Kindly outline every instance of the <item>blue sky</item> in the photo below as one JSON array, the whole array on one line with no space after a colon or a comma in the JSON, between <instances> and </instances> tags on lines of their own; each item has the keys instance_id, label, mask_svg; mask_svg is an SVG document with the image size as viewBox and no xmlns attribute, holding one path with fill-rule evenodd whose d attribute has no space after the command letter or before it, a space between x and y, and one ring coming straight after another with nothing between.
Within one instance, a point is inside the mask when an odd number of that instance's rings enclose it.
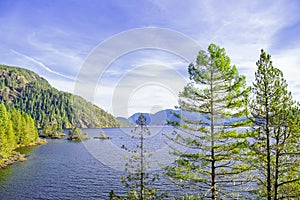
<instances>
[{"instance_id":1,"label":"blue sky","mask_svg":"<svg viewBox=\"0 0 300 200\"><path fill-rule=\"evenodd\" d=\"M4 64L24 67L34 71L45 78L58 89L82 94L78 91L74 91L76 81L82 67L88 57L100 44L121 33L132 29L152 27L163 28L176 31L183 34L197 42L202 49L206 49L210 43L214 43L225 48L232 61L237 67L240 73L246 75L248 84L254 80L255 64L259 57L260 49L264 49L271 54L274 65L283 71L295 98L299 100L300 94L300 4L299 0L265 1L242 1L218 0L212 1L148 0L130 0L126 1L106 0L99 1L95 0L54 0L50 1L30 0L0 0L0 63ZM179 76L186 78L187 61L174 54L158 50L141 49L121 56L112 61L110 65L99 79L93 97L85 97L114 115L128 116L135 112L154 112L163 108L173 108L177 101L176 94L181 88L178 84L178 91L171 88L177 82ZM114 101L115 91L127 91L127 98L118 100L126 102ZM124 105L123 111L119 112L114 109L119 104ZM144 79L144 85L136 85L138 79ZM177 43L170 38L166 39L171 43ZM161 81L166 78L168 82Z\"/></svg>"}]
</instances>

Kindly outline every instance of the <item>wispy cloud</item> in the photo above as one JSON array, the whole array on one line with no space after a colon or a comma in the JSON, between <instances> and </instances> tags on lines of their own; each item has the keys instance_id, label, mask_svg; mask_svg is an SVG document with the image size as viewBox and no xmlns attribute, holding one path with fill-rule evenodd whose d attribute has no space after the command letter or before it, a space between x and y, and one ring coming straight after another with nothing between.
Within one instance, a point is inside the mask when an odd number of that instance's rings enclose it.
<instances>
[{"instance_id":1,"label":"wispy cloud","mask_svg":"<svg viewBox=\"0 0 300 200\"><path fill-rule=\"evenodd\" d=\"M15 54L23 57L32 62L37 64L44 69L49 72L56 75L72 80L76 80L74 78L69 76L65 75L53 70L47 66L42 62L35 58L31 57L19 52L12 49L9 50L14 53L15 53Z\"/></svg>"},{"instance_id":2,"label":"wispy cloud","mask_svg":"<svg viewBox=\"0 0 300 200\"><path fill-rule=\"evenodd\" d=\"M137 111L149 112L153 107L172 108L177 104L177 97L179 93L187 83L186 77L175 69L168 65L154 64L144 64L142 65L134 66L130 69L126 69L127 71L120 77L110 78L112 77L105 77L99 82L97 90L95 92L95 101L101 105L103 105L112 113L117 116L123 116L127 117ZM135 60L131 62L137 63Z\"/></svg>"},{"instance_id":3,"label":"wispy cloud","mask_svg":"<svg viewBox=\"0 0 300 200\"><path fill-rule=\"evenodd\" d=\"M255 63L259 57L260 49L264 49L272 55L274 65L282 70L294 94L299 96L299 84L300 45L299 32L300 28L299 1L291 0L287 4L285 0L247 1L224 0L216 1L199 0L174 1L146 0L142 2L137 1L133 4L122 3L114 1L101 2L89 5L85 3L71 4L64 2L52 4L46 7L41 3L32 4L24 2L18 5L18 9L8 7L0 16L0 40L1 44L0 51L1 62L28 64L32 67L39 66L41 75L53 82L61 90L67 83L71 89L75 75L80 73L85 60L93 49L108 39L121 32L136 28L147 27L161 27L177 31L196 41L203 50L212 42L225 48L233 64L237 66L240 73L247 76L247 81L249 85L253 82L256 69ZM85 75L94 74L93 78L84 78L85 84L82 88L84 94L90 84L95 84L99 81L95 95L96 103L107 110L112 111L112 99L117 87L122 88L119 94L132 91L131 100L126 97L119 99L120 103L124 100L129 103L130 112L144 110L160 102L165 105L168 98L171 108L175 102L163 92L155 86L151 89L145 86L151 95L142 94L136 84L143 80L158 82L163 79L175 84L174 77L168 75L169 71L154 67L155 71L148 69L142 72L137 69L152 65L165 66L187 78L187 65L196 59L197 53L194 49L186 47L167 33L162 41L161 37L154 37L145 33L117 41L103 52L99 52L100 56L95 58L95 62L91 62L92 68ZM121 52L136 43L137 41L149 47L153 44L159 44L171 48L176 47L176 51L172 52L154 51L140 51L139 47L136 52L128 52L121 56L116 52ZM106 60L117 54L116 58L104 66L99 59ZM179 56L187 53L193 56L185 60ZM111 13L111 8L115 9L119 14ZM100 71L105 71L100 76L96 73ZM87 95L86 98L92 99L92 95ZM6 49L12 49L8 54ZM133 99L137 100L132 105ZM126 79L127 83L121 82Z\"/></svg>"}]
</instances>

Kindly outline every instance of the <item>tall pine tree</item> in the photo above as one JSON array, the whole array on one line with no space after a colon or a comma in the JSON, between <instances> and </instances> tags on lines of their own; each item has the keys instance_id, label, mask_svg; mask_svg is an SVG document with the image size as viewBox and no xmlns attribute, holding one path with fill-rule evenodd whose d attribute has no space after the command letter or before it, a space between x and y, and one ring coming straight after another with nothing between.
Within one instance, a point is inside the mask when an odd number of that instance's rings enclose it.
<instances>
[{"instance_id":1,"label":"tall pine tree","mask_svg":"<svg viewBox=\"0 0 300 200\"><path fill-rule=\"evenodd\" d=\"M122 181L125 185L128 191L126 192L125 196L121 196L114 194L114 191L111 191L110 195L110 199L113 200L121 199L122 200L153 200L164 199L167 195L166 193L162 193L158 191L158 190L154 188L155 183L159 180L159 175L153 172L151 173L147 171L150 168L149 163L149 159L152 155L146 149L144 142L145 142L145 134L150 134L150 131L147 126L145 116L141 113L136 122L138 126L134 130L133 132L136 133L139 139L139 143L135 150L126 149L130 153L128 156L128 161L125 165L125 170L127 173L127 177L122 177Z\"/></svg>"},{"instance_id":2,"label":"tall pine tree","mask_svg":"<svg viewBox=\"0 0 300 200\"><path fill-rule=\"evenodd\" d=\"M251 163L256 170L256 177L259 187L256 192L269 200L274 199L295 198L300 196L300 174L299 170L300 166L300 160L299 156L300 150L299 146L300 130L300 123L299 108L295 101L293 101L291 93L288 92L286 80L283 77L283 73L278 69L274 67L271 60L271 56L266 54L262 49L261 51L260 58L256 64L258 68L255 74L255 80L252 89L252 96L250 104L250 108L251 114L254 120L254 139L251 148L253 150L251 158ZM294 188L293 191L287 192L289 188Z\"/></svg>"},{"instance_id":3,"label":"tall pine tree","mask_svg":"<svg viewBox=\"0 0 300 200\"><path fill-rule=\"evenodd\" d=\"M212 44L208 48L208 52L200 51L195 64L190 64L188 70L190 77L190 82L179 95L180 99L178 108L187 113L191 113L192 117L186 117L182 115L177 115L182 121L182 123L174 123L182 132L175 132L174 137L168 137L174 141L190 148L185 152L173 152L179 156L172 167L170 165L167 175L178 184L186 183L188 187L196 188L200 194L211 199L236 198L245 188L243 185L247 183L247 178L244 174L248 171L248 167L241 162L246 148L247 141L245 132L237 131L238 127L246 125L248 121L239 121L228 124L228 119L245 117L247 113L247 98L250 88L246 87L245 77L239 75L235 66L230 64L230 59L226 54L224 49ZM197 113L198 118L194 119Z\"/></svg>"}]
</instances>

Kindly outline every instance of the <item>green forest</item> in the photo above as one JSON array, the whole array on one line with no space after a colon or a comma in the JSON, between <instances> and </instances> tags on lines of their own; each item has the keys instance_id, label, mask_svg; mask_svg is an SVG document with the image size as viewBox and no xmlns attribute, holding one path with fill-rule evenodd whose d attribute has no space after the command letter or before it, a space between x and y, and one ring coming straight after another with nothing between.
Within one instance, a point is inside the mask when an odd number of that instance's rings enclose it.
<instances>
[{"instance_id":1,"label":"green forest","mask_svg":"<svg viewBox=\"0 0 300 200\"><path fill-rule=\"evenodd\" d=\"M31 71L26 69L15 67L0 65L0 102L3 102L8 108L15 108L28 114L33 118L37 127L42 128L47 125L54 125L61 129L77 127L81 128L100 127L116 127L120 124L113 116L102 109L87 101L81 97L70 93L59 91L53 87L43 78Z\"/></svg>"},{"instance_id":2,"label":"green forest","mask_svg":"<svg viewBox=\"0 0 300 200\"><path fill-rule=\"evenodd\" d=\"M9 158L17 147L29 145L29 144L39 142L38 131L34 123L34 120L27 114L14 109L8 110L2 102L0 105L0 163L2 163L4 158L5 159Z\"/></svg>"}]
</instances>

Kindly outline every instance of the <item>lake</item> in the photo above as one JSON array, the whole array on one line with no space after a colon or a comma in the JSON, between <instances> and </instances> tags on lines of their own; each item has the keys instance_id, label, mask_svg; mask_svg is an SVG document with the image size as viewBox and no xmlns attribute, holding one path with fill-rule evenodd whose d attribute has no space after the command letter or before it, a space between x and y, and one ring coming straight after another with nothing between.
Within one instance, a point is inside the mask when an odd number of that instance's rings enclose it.
<instances>
[{"instance_id":1,"label":"lake","mask_svg":"<svg viewBox=\"0 0 300 200\"><path fill-rule=\"evenodd\" d=\"M27 161L14 164L4 169L0 170L0 199L6 200L27 199L109 199L109 193L112 189L118 194L124 194L126 190L125 186L120 181L122 176L127 175L124 171L124 164L128 161L124 159L126 152L123 148L134 149L139 141L134 132L132 132L132 128L110 129L83 129L83 132L87 132L91 139L81 143L71 142L65 139L56 140L48 139L48 144L35 147L30 147L19 149L20 152L28 155ZM151 135L145 135L145 145L152 153L153 159L150 164L150 173L161 173L159 166L164 166L173 159L168 153L168 146L162 133L170 134L172 131L172 127L150 127ZM174 185L166 178L161 175L161 179L156 186L160 191L167 191L172 196L178 196L183 194L179 187ZM98 136L101 130L112 139L106 140L93 139L94 136Z\"/></svg>"}]
</instances>

